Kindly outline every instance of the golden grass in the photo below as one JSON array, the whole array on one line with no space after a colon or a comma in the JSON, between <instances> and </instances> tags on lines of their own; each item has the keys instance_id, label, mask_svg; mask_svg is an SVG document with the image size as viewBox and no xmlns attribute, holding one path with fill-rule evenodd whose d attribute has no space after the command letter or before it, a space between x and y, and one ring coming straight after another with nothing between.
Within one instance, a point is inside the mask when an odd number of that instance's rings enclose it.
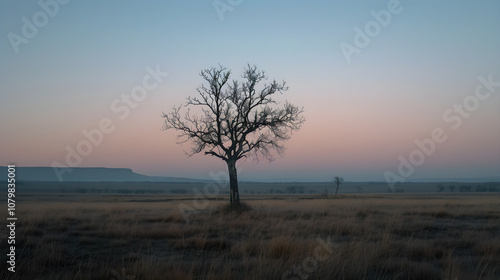
<instances>
[{"instance_id":1,"label":"golden grass","mask_svg":"<svg viewBox=\"0 0 500 280\"><path fill-rule=\"evenodd\" d=\"M169 195L141 196L136 195L108 197L105 202L101 196L70 197L71 203L64 202L65 198L31 197L19 204L17 233L17 272L13 274L5 270L0 273L0 279L113 279L112 269L119 271L123 268L137 279L302 279L372 279L500 279L500 200L498 195L445 196L405 195L343 195L336 199L302 198L298 196L285 196L274 199L264 196L247 202L254 210L235 212L221 211L224 201L211 200L208 208L190 212L190 223L186 223L179 209L181 203L190 203L190 200L168 200ZM315 259L320 247L319 238L336 244L323 261ZM6 234L2 233L0 242L6 244ZM283 274L298 268L297 274ZM6 258L4 253L0 261L5 264Z\"/></svg>"}]
</instances>

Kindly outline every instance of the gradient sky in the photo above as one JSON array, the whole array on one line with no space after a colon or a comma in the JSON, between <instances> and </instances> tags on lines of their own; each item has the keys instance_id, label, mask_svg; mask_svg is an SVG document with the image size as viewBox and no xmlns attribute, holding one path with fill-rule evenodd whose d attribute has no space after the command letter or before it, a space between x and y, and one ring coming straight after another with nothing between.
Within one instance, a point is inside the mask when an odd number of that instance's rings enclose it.
<instances>
[{"instance_id":1,"label":"gradient sky","mask_svg":"<svg viewBox=\"0 0 500 280\"><path fill-rule=\"evenodd\" d=\"M176 131L160 131L163 124L161 113L184 101L187 96L194 96L202 80L198 74L200 70L221 64L234 71L233 78L239 78L245 65L251 63L266 71L270 79L285 80L291 89L280 99L305 107L306 124L286 143L287 155L272 162L241 162L239 177L245 180L300 180L327 181L338 174L349 181L364 180L384 181L384 171L398 172L399 156L406 158L417 148L414 140L429 138L434 129L441 128L447 136L408 179L431 178L500 176L500 86L486 100L480 100L477 108L455 129L457 113L451 112L454 122L443 120L443 114L475 93L479 75L500 82L500 1L400 1L400 13L391 15L390 22L371 38L371 42L347 61L340 47L343 42L354 46L355 28L364 29L374 18L370 11L386 10L390 1L243 1L219 17L212 1L73 1L65 4L25 43L20 44L16 54L8 34L22 36L23 17L30 21L43 10L37 1L0 1L0 127L0 165L15 163L19 166L49 166L55 161L65 164L66 146L75 147L84 137L81 131L97 128L101 119L109 118L116 127L78 166L126 167L142 174L207 178L210 172L226 171L225 163L216 158L199 155L187 158L176 140ZM123 120L110 107L114 100L141 84L148 66L157 67L170 74Z\"/></svg>"}]
</instances>

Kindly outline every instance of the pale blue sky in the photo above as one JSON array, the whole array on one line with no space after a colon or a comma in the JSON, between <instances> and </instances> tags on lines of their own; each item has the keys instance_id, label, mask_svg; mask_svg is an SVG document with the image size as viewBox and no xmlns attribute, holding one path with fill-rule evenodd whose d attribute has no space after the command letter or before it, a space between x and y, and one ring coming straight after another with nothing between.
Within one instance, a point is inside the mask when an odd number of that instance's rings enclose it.
<instances>
[{"instance_id":1,"label":"pale blue sky","mask_svg":"<svg viewBox=\"0 0 500 280\"><path fill-rule=\"evenodd\" d=\"M81 166L131 167L138 172L154 175L204 177L211 171L224 170L224 165L215 158L199 157L186 158L175 141L175 131L161 132L161 113L180 103L200 85L199 70L220 64L234 70L237 79L246 63L256 64L272 78L287 81L290 87L286 99L305 108L307 121L302 130L296 133L288 144L287 156L272 163L243 163L242 179L292 178L298 180L327 180L338 173L350 180L384 180L384 170L397 170L399 154L406 157L415 148L413 140L428 137L434 128L443 126L449 137L409 178L436 177L471 177L500 175L500 88L471 115L459 130L450 130L442 116L445 111L474 93L478 76L492 75L495 81L500 80L500 1L400 1L401 13L391 15L391 20L349 64L339 47L342 42L354 45L355 27L363 28L374 18L369 12L387 9L388 1L243 1L219 18L212 1L73 1L59 6L59 11L25 44L20 44L16 55L7 35L12 32L22 37L23 17L33 22L33 15L42 10L37 1L0 1L0 122L2 130L0 164L15 162L22 166L49 166L54 161L64 163L67 145L74 147L83 139L81 130L94 128L105 117L112 119L117 129L81 161ZM141 83L146 66L157 66L170 75L124 120L119 120L110 107L111 102Z\"/></svg>"}]
</instances>

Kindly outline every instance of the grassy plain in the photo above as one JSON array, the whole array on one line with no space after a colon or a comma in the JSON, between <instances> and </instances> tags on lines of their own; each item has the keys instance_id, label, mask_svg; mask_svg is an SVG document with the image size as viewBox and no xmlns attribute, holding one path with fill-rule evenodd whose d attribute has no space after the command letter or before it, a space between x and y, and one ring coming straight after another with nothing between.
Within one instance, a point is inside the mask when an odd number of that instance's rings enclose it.
<instances>
[{"instance_id":1,"label":"grassy plain","mask_svg":"<svg viewBox=\"0 0 500 280\"><path fill-rule=\"evenodd\" d=\"M283 194L249 195L242 197L253 209L237 213L224 211L225 194L207 201L193 200L193 195L151 194L40 194L28 193L17 199L16 255L16 274L6 270L6 255L2 249L0 279L133 279L125 277L121 273L140 279L307 279L404 279L500 279L500 193L414 194L343 194L335 199L325 199L319 194L287 195ZM7 231L2 231L0 241L3 249L7 243ZM179 211L179 205L187 206L188 212ZM8 208L3 202L0 207ZM186 224L185 216L190 218Z\"/></svg>"}]
</instances>

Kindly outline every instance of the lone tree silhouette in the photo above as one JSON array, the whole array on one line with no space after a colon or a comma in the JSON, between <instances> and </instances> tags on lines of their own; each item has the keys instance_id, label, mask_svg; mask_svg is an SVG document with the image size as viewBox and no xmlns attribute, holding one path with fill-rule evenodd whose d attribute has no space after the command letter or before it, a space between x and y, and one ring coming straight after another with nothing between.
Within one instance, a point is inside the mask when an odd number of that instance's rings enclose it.
<instances>
[{"instance_id":1,"label":"lone tree silhouette","mask_svg":"<svg viewBox=\"0 0 500 280\"><path fill-rule=\"evenodd\" d=\"M230 80L231 71L219 65L219 67L202 70L200 75L209 84L197 88L198 97L188 97L185 105L175 106L169 114L162 113L165 120L164 130L173 129L180 131L178 144L193 141L192 149L188 156L200 153L217 157L225 161L228 167L230 183L230 205L240 205L236 164L238 160L244 157L253 156L257 161L261 155L269 161L273 161L272 150L274 150L282 157L285 149L282 142L289 139L292 131L299 129L305 120L301 115L304 110L287 102L281 105L273 99L273 95L288 90L284 82L279 83L274 80L269 84L264 84L257 89L258 84L262 81L267 79L263 71L259 71L256 66L247 65L242 76L243 81ZM192 115L189 110L194 107L201 107L200 115ZM183 108L187 108L184 113Z\"/></svg>"},{"instance_id":2,"label":"lone tree silhouette","mask_svg":"<svg viewBox=\"0 0 500 280\"><path fill-rule=\"evenodd\" d=\"M334 178L334 183L336 184L336 188L335 197L337 197L338 189L339 189L339 185L344 182L344 179L341 177L337 176L335 177Z\"/></svg>"}]
</instances>

